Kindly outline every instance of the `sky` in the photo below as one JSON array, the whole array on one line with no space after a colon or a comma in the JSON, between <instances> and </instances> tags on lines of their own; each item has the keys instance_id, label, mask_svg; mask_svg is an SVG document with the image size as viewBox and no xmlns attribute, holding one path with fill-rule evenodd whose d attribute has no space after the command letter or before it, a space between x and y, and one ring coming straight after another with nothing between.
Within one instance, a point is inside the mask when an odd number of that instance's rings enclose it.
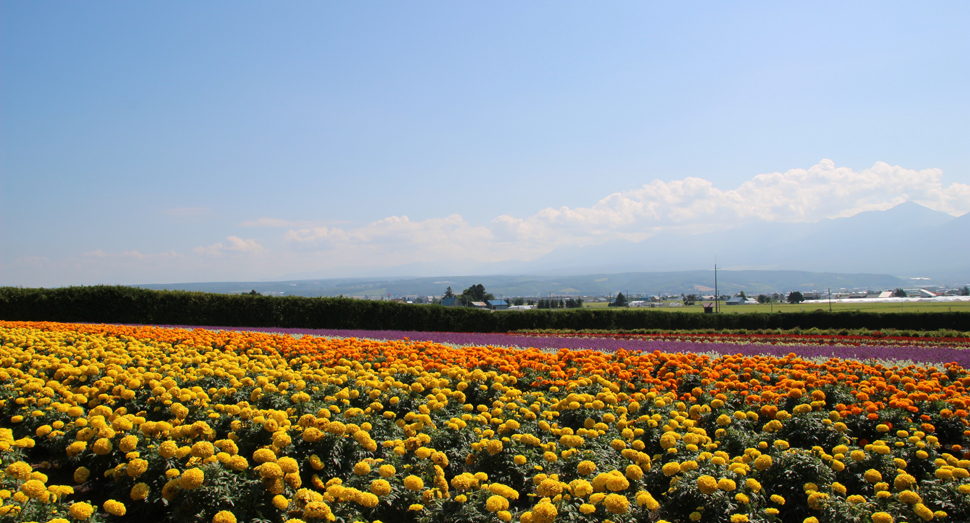
<instances>
[{"instance_id":1,"label":"sky","mask_svg":"<svg viewBox=\"0 0 970 523\"><path fill-rule=\"evenodd\" d=\"M970 2L723 2L316 2L0 2L0 7L0 285L43 286L273 280L302 275L343 277L365 268L393 276L396 265L434 262L532 260L561 247L595 245L618 239L639 241L664 230L687 234L759 221L810 222L913 201L958 217L970 209Z\"/></svg>"}]
</instances>

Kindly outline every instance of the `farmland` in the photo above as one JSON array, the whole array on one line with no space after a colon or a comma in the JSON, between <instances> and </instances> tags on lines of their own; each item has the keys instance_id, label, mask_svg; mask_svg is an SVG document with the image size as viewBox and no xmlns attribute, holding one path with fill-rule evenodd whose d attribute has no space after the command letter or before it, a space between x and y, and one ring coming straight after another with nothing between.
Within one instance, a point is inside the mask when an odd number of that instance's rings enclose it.
<instances>
[{"instance_id":1,"label":"farmland","mask_svg":"<svg viewBox=\"0 0 970 523\"><path fill-rule=\"evenodd\" d=\"M924 313L947 312L970 312L970 301L952 302L927 302L889 303L871 302L859 300L858 302L838 303L833 302L830 309L834 312L846 312L851 311L884 313L917 312ZM779 312L784 313L807 312L820 310L829 311L829 303L805 303L795 304L781 303L750 305L726 305L722 302L720 306L722 314L770 313ZM690 306L668 306L657 307L653 310L704 313L703 307L700 303ZM590 308L603 309L607 308L607 302L584 304Z\"/></svg>"},{"instance_id":2,"label":"farmland","mask_svg":"<svg viewBox=\"0 0 970 523\"><path fill-rule=\"evenodd\" d=\"M15 521L518 521L819 522L964 521L970 519L970 437L967 419L969 373L951 358L963 350L887 347L882 358L808 357L798 345L779 346L777 353L762 354L754 345L697 353L667 342L656 342L654 352L613 346L599 350L514 349L496 345L338 336L319 336L243 331L52 323L1 322L0 441L2 515ZM902 353L917 362L888 359Z\"/></svg>"}]
</instances>

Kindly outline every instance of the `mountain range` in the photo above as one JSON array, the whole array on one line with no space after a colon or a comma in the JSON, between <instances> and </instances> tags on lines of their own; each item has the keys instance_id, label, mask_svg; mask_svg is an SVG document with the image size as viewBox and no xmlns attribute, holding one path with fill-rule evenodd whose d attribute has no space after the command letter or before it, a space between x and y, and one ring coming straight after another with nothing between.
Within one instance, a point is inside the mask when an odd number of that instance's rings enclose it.
<instances>
[{"instance_id":1,"label":"mountain range","mask_svg":"<svg viewBox=\"0 0 970 523\"><path fill-rule=\"evenodd\" d=\"M640 242L614 241L594 246L561 248L535 260L486 263L471 261L407 264L375 272L359 271L350 278L331 278L328 272L293 274L276 281L137 285L144 288L266 293L311 296L441 295L449 285L456 292L479 282L496 296L534 296L554 294L593 295L614 293L618 291L649 294L706 292L713 287L715 259L719 270L719 290L726 292L785 292L793 290L909 288L934 285L965 286L970 280L970 213L955 217L908 201L885 211L862 212L851 217L824 220L814 223L753 223L727 230L694 235L660 234Z\"/></svg>"}]
</instances>

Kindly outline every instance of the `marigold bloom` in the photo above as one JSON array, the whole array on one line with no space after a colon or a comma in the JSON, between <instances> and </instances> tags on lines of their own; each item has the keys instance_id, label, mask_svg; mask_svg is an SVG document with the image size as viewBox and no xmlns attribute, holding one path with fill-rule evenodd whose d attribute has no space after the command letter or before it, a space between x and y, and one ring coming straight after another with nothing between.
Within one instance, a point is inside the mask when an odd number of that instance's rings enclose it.
<instances>
[{"instance_id":1,"label":"marigold bloom","mask_svg":"<svg viewBox=\"0 0 970 523\"><path fill-rule=\"evenodd\" d=\"M124 504L118 501L111 499L105 501L103 505L104 510L108 513L115 516L124 516L126 512L126 508Z\"/></svg>"},{"instance_id":2,"label":"marigold bloom","mask_svg":"<svg viewBox=\"0 0 970 523\"><path fill-rule=\"evenodd\" d=\"M616 514L623 514L627 512L629 508L629 501L625 496L618 494L608 494L604 500L604 505L609 512Z\"/></svg>"},{"instance_id":3,"label":"marigold bloom","mask_svg":"<svg viewBox=\"0 0 970 523\"><path fill-rule=\"evenodd\" d=\"M237 523L237 519L233 513L225 510L217 512L212 519L212 523Z\"/></svg>"},{"instance_id":4,"label":"marigold bloom","mask_svg":"<svg viewBox=\"0 0 970 523\"><path fill-rule=\"evenodd\" d=\"M703 493L708 495L712 494L718 490L718 484L717 479L709 475L702 475L697 479L697 483L699 490Z\"/></svg>"},{"instance_id":5,"label":"marigold bloom","mask_svg":"<svg viewBox=\"0 0 970 523\"><path fill-rule=\"evenodd\" d=\"M408 475L404 480L404 486L408 489L413 491L417 491L421 490L424 486L424 482L420 477L413 475Z\"/></svg>"},{"instance_id":6,"label":"marigold bloom","mask_svg":"<svg viewBox=\"0 0 970 523\"><path fill-rule=\"evenodd\" d=\"M179 487L185 490L192 490L201 486L204 481L204 474L202 470L198 468L190 468L182 473L179 477L178 480Z\"/></svg>"},{"instance_id":7,"label":"marigold bloom","mask_svg":"<svg viewBox=\"0 0 970 523\"><path fill-rule=\"evenodd\" d=\"M389 482L383 479L376 479L371 482L370 488L370 492L378 496L383 496L389 494L391 491L391 486Z\"/></svg>"},{"instance_id":8,"label":"marigold bloom","mask_svg":"<svg viewBox=\"0 0 970 523\"><path fill-rule=\"evenodd\" d=\"M89 503L83 502L72 503L69 509L69 512L72 518L80 520L88 520L95 510Z\"/></svg>"},{"instance_id":9,"label":"marigold bloom","mask_svg":"<svg viewBox=\"0 0 970 523\"><path fill-rule=\"evenodd\" d=\"M130 492L130 498L135 501L140 501L146 499L150 491L150 487L146 483L140 482L133 486Z\"/></svg>"}]
</instances>

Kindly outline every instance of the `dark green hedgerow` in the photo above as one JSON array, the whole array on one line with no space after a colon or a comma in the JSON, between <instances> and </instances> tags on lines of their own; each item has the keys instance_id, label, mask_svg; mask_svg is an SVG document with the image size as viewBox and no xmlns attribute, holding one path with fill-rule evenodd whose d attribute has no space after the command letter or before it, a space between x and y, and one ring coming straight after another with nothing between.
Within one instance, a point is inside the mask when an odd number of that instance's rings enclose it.
<instances>
[{"instance_id":1,"label":"dark green hedgerow","mask_svg":"<svg viewBox=\"0 0 970 523\"><path fill-rule=\"evenodd\" d=\"M275 297L175 291L158 291L120 286L90 286L50 289L0 288L0 320L218 326L472 332L511 332L521 330L557 329L632 330L636 329L689 330L840 329L931 331L970 331L970 312L905 313L843 312L761 313L721 315L643 310L606 310L578 309L563 311L537 310L495 313L474 309L333 298Z\"/></svg>"}]
</instances>

